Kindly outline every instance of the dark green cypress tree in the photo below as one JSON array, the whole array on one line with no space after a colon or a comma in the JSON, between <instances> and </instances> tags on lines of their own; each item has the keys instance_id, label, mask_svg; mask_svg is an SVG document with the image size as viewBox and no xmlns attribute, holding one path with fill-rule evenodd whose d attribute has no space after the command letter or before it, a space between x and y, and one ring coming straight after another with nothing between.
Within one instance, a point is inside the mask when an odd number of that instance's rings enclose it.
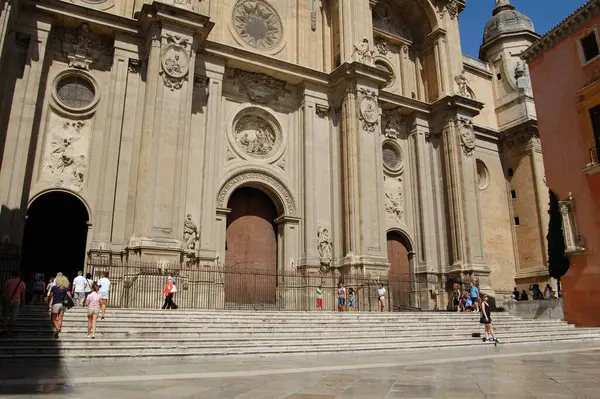
<instances>
[{"instance_id":1,"label":"dark green cypress tree","mask_svg":"<svg viewBox=\"0 0 600 399\"><path fill-rule=\"evenodd\" d=\"M562 223L562 217L559 206L559 198L549 189L550 202L549 203L549 224L547 236L548 246L548 265L549 275L553 278L557 279L559 294L561 291L560 282L560 278L566 274L569 268L570 264L569 258L565 254L566 249Z\"/></svg>"}]
</instances>

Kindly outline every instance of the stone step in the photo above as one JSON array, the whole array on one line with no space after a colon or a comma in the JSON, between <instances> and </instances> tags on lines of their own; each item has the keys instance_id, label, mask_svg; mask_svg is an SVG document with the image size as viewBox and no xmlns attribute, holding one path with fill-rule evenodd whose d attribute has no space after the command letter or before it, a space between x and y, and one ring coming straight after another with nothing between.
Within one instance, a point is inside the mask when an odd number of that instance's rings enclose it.
<instances>
[{"instance_id":1,"label":"stone step","mask_svg":"<svg viewBox=\"0 0 600 399\"><path fill-rule=\"evenodd\" d=\"M404 343L382 343L375 346L362 344L348 344L341 342L333 344L292 346L278 345L252 347L246 346L230 347L211 347L192 345L188 345L184 347L164 347L114 346L77 349L50 347L32 347L30 351L19 348L15 348L10 352L3 351L0 355L0 359L5 358L23 357L32 358L83 357L90 357L90 350L94 350L93 357L99 358L126 357L179 357L228 356L246 356L288 354L336 353L397 351L403 349L436 348L481 345L491 345L479 339L460 339L437 341L432 346L432 341L412 341ZM579 341L588 340L599 341L597 337L583 337L579 335L556 337L539 337L535 339L525 340L518 338L510 338L501 340L502 344L522 344L561 341Z\"/></svg>"}]
</instances>

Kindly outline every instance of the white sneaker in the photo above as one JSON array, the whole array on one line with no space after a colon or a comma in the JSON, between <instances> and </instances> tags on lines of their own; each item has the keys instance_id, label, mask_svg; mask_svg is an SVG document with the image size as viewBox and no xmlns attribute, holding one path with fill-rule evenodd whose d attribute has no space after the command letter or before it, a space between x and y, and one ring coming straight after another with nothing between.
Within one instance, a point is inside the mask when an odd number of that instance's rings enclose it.
<instances>
[{"instance_id":1,"label":"white sneaker","mask_svg":"<svg viewBox=\"0 0 600 399\"><path fill-rule=\"evenodd\" d=\"M87 334L86 337L89 338L91 337L91 334Z\"/></svg>"}]
</instances>

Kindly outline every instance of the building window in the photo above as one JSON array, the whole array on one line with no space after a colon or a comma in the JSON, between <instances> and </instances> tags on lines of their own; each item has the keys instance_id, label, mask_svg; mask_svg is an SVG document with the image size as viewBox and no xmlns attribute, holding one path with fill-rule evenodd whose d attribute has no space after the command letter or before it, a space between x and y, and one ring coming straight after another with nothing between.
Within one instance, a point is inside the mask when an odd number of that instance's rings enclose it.
<instances>
[{"instance_id":1,"label":"building window","mask_svg":"<svg viewBox=\"0 0 600 399\"><path fill-rule=\"evenodd\" d=\"M65 77L60 80L56 88L57 96L61 103L71 108L82 108L91 104L95 98L95 89L92 83L87 79L79 75L74 74Z\"/></svg>"},{"instance_id":2,"label":"building window","mask_svg":"<svg viewBox=\"0 0 600 399\"><path fill-rule=\"evenodd\" d=\"M514 217L514 220L515 226L519 226L520 225L520 221L519 217Z\"/></svg>"},{"instance_id":3,"label":"building window","mask_svg":"<svg viewBox=\"0 0 600 399\"><path fill-rule=\"evenodd\" d=\"M598 56L600 52L596 38L595 32L592 32L580 40L581 45L585 61L587 62L593 59Z\"/></svg>"},{"instance_id":4,"label":"building window","mask_svg":"<svg viewBox=\"0 0 600 399\"><path fill-rule=\"evenodd\" d=\"M511 190L511 197L512 199L516 199L517 197L516 190Z\"/></svg>"},{"instance_id":5,"label":"building window","mask_svg":"<svg viewBox=\"0 0 600 399\"><path fill-rule=\"evenodd\" d=\"M501 73L498 73L497 76L497 80L500 81L502 80L502 76Z\"/></svg>"},{"instance_id":6,"label":"building window","mask_svg":"<svg viewBox=\"0 0 600 399\"><path fill-rule=\"evenodd\" d=\"M591 164L599 163L597 162L600 157L600 105L597 105L589 110L595 140L592 144L594 145L590 149Z\"/></svg>"},{"instance_id":7,"label":"building window","mask_svg":"<svg viewBox=\"0 0 600 399\"><path fill-rule=\"evenodd\" d=\"M509 177L513 177L514 176L514 172L513 168L508 168L508 175Z\"/></svg>"},{"instance_id":8,"label":"building window","mask_svg":"<svg viewBox=\"0 0 600 399\"><path fill-rule=\"evenodd\" d=\"M600 54L599 41L597 30L597 25L594 26L586 30L578 37L576 42L581 62L584 65L596 59Z\"/></svg>"}]
</instances>

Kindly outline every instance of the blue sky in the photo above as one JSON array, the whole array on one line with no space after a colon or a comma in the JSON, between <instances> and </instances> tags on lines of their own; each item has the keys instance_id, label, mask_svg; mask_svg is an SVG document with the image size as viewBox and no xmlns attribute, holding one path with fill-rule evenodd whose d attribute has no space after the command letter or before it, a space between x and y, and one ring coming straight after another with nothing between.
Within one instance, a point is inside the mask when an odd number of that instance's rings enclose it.
<instances>
[{"instance_id":1,"label":"blue sky","mask_svg":"<svg viewBox=\"0 0 600 399\"><path fill-rule=\"evenodd\" d=\"M521 12L529 16L533 22L537 33L544 34L587 1L585 0L511 0L511 3ZM460 15L460 23L461 39L463 52L477 59L482 39L483 31L487 21L491 18L493 9L495 4L495 0L467 0L467 7Z\"/></svg>"}]
</instances>

